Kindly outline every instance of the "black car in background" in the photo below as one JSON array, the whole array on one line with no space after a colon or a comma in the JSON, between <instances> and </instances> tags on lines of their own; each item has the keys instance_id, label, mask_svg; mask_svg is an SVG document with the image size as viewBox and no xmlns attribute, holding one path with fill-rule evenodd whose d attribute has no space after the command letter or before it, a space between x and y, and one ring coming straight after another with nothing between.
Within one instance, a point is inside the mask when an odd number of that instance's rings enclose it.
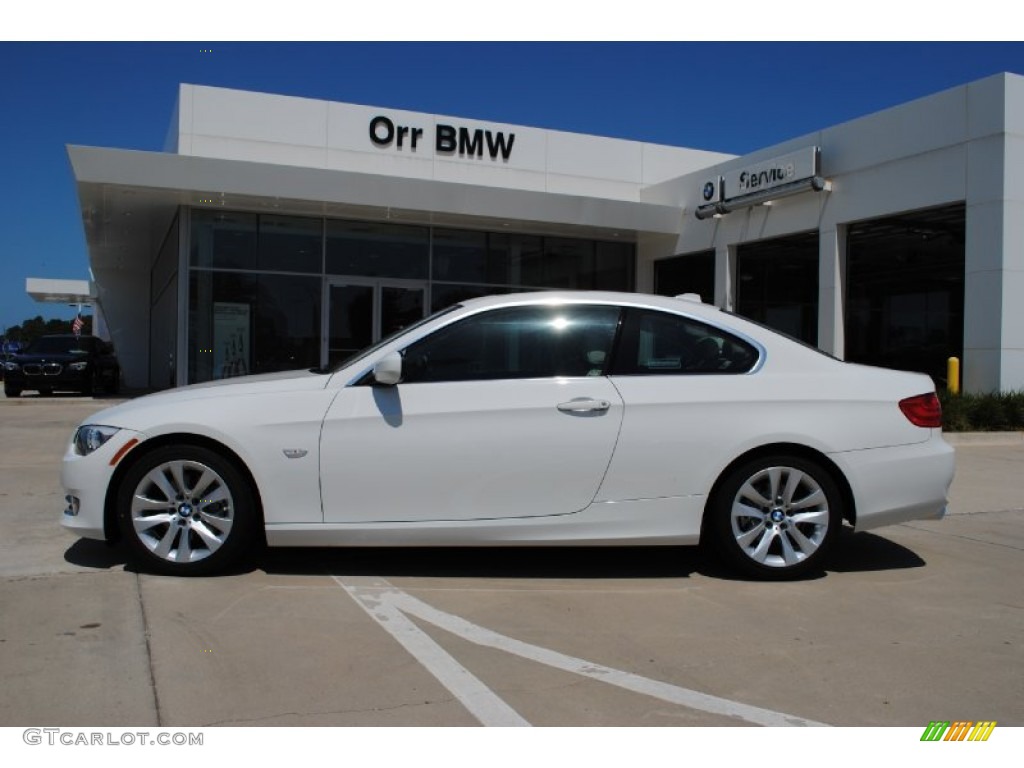
<instances>
[{"instance_id":1,"label":"black car in background","mask_svg":"<svg viewBox=\"0 0 1024 768\"><path fill-rule=\"evenodd\" d=\"M70 391L91 394L101 391L117 393L120 383L120 366L110 344L94 336L48 335L35 340L19 353L8 358L4 363L4 392L7 397L18 397L25 390L35 390L45 396L57 391Z\"/></svg>"}]
</instances>

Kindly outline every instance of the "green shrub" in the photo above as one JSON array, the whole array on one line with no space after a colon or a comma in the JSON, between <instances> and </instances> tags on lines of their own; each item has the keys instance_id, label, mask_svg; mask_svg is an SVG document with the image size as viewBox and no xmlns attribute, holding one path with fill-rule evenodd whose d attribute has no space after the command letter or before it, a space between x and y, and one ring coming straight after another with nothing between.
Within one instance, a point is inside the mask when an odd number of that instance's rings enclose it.
<instances>
[{"instance_id":1,"label":"green shrub","mask_svg":"<svg viewBox=\"0 0 1024 768\"><path fill-rule=\"evenodd\" d=\"M1024 430L1024 390L1015 392L951 395L947 392L940 392L939 397L942 405L944 429L950 432Z\"/></svg>"}]
</instances>

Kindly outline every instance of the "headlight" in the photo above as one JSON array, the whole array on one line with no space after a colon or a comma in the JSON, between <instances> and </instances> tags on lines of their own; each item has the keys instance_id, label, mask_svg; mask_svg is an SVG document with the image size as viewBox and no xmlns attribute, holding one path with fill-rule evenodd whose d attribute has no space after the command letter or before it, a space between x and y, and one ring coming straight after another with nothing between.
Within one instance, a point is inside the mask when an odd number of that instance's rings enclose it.
<instances>
[{"instance_id":1,"label":"headlight","mask_svg":"<svg viewBox=\"0 0 1024 768\"><path fill-rule=\"evenodd\" d=\"M84 370L88 367L89 363L86 361L81 361L75 362L69 364L68 369L74 371L80 371Z\"/></svg>"},{"instance_id":2,"label":"headlight","mask_svg":"<svg viewBox=\"0 0 1024 768\"><path fill-rule=\"evenodd\" d=\"M17 371L21 369L18 363L12 362L4 362L4 368L9 371Z\"/></svg>"},{"instance_id":3,"label":"headlight","mask_svg":"<svg viewBox=\"0 0 1024 768\"><path fill-rule=\"evenodd\" d=\"M119 428L97 425L82 425L76 432L73 441L76 453L83 456L88 455L99 448L119 431Z\"/></svg>"}]
</instances>

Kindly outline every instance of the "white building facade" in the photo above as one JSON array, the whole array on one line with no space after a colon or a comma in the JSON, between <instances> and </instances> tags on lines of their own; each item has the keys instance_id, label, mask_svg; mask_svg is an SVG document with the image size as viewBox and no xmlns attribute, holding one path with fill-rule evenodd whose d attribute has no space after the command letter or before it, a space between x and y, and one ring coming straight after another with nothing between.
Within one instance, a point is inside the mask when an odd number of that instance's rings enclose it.
<instances>
[{"instance_id":1,"label":"white building facade","mask_svg":"<svg viewBox=\"0 0 1024 768\"><path fill-rule=\"evenodd\" d=\"M948 356L962 357L964 389L980 391L1024 389L1024 310L1014 298L1024 296L1024 78L1006 73L757 151L745 157L451 117L182 84L165 152L69 146L87 238L94 288L130 388L161 388L245 373L327 365L432 311L471 296L551 287L700 293L709 301L783 330L848 360L927 371L942 385Z\"/></svg>"}]
</instances>

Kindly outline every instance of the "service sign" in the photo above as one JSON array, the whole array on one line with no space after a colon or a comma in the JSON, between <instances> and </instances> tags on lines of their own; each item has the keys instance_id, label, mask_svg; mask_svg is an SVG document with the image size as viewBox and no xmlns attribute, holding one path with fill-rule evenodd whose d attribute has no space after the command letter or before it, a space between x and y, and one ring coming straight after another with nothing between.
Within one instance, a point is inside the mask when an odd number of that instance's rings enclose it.
<instances>
[{"instance_id":1,"label":"service sign","mask_svg":"<svg viewBox=\"0 0 1024 768\"><path fill-rule=\"evenodd\" d=\"M787 185L795 182L812 178L818 173L818 161L819 153L817 147L809 147L792 153L728 172L724 177L724 199L729 200Z\"/></svg>"}]
</instances>

